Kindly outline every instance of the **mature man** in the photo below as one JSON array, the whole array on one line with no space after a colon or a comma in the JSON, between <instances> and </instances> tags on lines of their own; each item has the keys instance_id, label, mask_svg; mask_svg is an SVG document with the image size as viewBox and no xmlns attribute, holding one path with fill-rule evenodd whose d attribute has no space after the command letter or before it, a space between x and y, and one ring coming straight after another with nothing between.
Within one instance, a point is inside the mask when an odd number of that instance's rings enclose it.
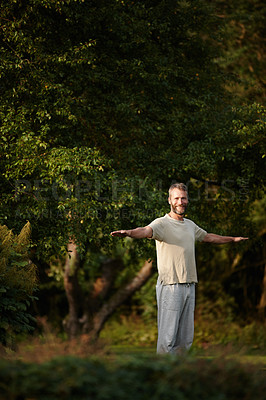
<instances>
[{"instance_id":1,"label":"mature man","mask_svg":"<svg viewBox=\"0 0 266 400\"><path fill-rule=\"evenodd\" d=\"M156 240L158 279L156 287L156 291L158 310L158 332L157 353L170 353L174 354L178 353L183 349L189 349L192 345L194 333L195 284L197 283L197 275L195 257L195 241L220 244L232 242L238 242L248 239L243 237L222 236L207 232L198 226L192 221L184 217L189 200L187 187L182 183L176 183L170 186L168 202L171 208L170 213L162 217L156 219L147 226L129 230L121 230L112 232L111 236L138 238L151 238Z\"/></svg>"}]
</instances>

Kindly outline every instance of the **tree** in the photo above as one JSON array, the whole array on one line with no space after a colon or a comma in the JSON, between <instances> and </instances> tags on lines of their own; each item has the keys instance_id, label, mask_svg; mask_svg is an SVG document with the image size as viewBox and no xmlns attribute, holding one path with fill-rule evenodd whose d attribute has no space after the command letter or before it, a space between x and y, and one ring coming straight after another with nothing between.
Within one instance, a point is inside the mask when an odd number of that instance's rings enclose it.
<instances>
[{"instance_id":1,"label":"tree","mask_svg":"<svg viewBox=\"0 0 266 400\"><path fill-rule=\"evenodd\" d=\"M249 101L254 102L264 103L265 95L265 52L264 54L265 42L264 28L265 22L265 3L260 0L238 0L229 2L221 0L215 1L215 8L217 13L224 21L224 28L223 39L218 45L222 46L224 52L218 60L219 65L228 73L234 75L236 79L226 88L234 94L234 100L241 103Z\"/></svg>"},{"instance_id":2,"label":"tree","mask_svg":"<svg viewBox=\"0 0 266 400\"><path fill-rule=\"evenodd\" d=\"M99 312L108 309L110 314L119 300L114 301L115 284L121 274L121 253L109 236L109 232L119 226L136 226L146 224L168 206L165 200L166 190L172 180L186 180L196 191L198 182L217 181L222 191L226 187L223 169L230 159L229 175L235 170L233 178L237 191L239 187L237 170L246 154L246 149L241 148L243 126L236 130L233 121L242 120L241 111L231 111L230 98L223 88L228 79L216 62L219 49L214 44L214 33L219 34L219 19L205 2L196 0L192 3L184 1L84 1L23 0L1 4L2 31L1 44L1 77L3 89L0 106L1 128L1 165L2 177L1 220L16 231L24 220L31 220L36 262L56 255L63 266L65 287L71 311L66 326L72 336L80 329L94 330L91 304L96 301ZM139 264L123 275L125 287L132 288L128 282L139 282L135 289L142 285L153 271L144 261L154 256L154 251L146 241L125 247L134 261L141 255L146 278L134 280L133 270L138 278ZM87 261L85 255L92 256L100 252L96 275L90 277L94 283L84 289L85 302L79 300L82 276ZM197 222L204 222L208 201L195 205L191 207L192 215L202 213ZM256 125L255 110L250 120L250 126ZM107 282L101 289L97 290L97 282ZM209 212L206 225L214 224ZM222 201L217 203L218 210L224 208ZM67 246L73 247L66 259Z\"/></svg>"}]
</instances>

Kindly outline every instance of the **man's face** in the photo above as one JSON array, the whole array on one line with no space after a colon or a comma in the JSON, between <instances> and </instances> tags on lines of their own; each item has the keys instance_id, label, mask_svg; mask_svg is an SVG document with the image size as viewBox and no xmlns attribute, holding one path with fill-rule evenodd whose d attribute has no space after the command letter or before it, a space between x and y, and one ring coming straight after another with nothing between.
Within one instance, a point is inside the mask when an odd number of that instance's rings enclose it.
<instances>
[{"instance_id":1,"label":"man's face","mask_svg":"<svg viewBox=\"0 0 266 400\"><path fill-rule=\"evenodd\" d=\"M168 201L171 207L171 211L172 211L176 214L180 215L184 215L187 207L188 205L188 197L187 192L176 188L172 190L169 199L168 197Z\"/></svg>"}]
</instances>

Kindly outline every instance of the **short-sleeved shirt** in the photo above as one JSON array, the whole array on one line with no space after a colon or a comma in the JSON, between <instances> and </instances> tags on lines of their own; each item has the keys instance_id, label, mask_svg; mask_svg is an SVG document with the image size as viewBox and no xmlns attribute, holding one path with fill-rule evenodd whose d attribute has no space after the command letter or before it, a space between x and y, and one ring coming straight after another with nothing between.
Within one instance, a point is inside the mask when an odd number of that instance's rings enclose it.
<instances>
[{"instance_id":1,"label":"short-sleeved shirt","mask_svg":"<svg viewBox=\"0 0 266 400\"><path fill-rule=\"evenodd\" d=\"M207 233L207 232L198 226L192 221L186 218L182 221L174 219L167 214L163 217L158 218L149 224L153 231L152 239L156 239L157 260L157 264L159 276L158 279L165 285L169 284L198 282L197 277L195 254L195 242L203 240Z\"/></svg>"}]
</instances>

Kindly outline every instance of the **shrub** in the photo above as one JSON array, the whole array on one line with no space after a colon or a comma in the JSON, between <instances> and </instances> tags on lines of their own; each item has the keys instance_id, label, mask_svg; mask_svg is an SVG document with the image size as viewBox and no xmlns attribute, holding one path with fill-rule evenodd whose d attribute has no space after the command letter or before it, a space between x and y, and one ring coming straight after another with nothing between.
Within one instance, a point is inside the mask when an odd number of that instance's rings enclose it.
<instances>
[{"instance_id":1,"label":"shrub","mask_svg":"<svg viewBox=\"0 0 266 400\"><path fill-rule=\"evenodd\" d=\"M37 279L36 266L30 262L28 252L31 231L29 221L23 228L18 236L5 226L0 226L0 343L11 346L13 342L15 333L19 333L26 332L32 329L32 323L33 319L27 311L28 306L33 298L32 294L36 286Z\"/></svg>"},{"instance_id":2,"label":"shrub","mask_svg":"<svg viewBox=\"0 0 266 400\"><path fill-rule=\"evenodd\" d=\"M58 358L42 364L28 364L20 362L0 361L0 371L1 399L30 398L38 398L39 400L52 399L106 400L110 399L123 400L162 399L195 400L202 399L206 400L239 399L243 400L254 399L259 400L265 398L266 382L264 376L252 367L246 366L230 361L221 359L214 361L203 359L188 359L163 356L159 357L142 357L125 359L112 363L104 361L71 357Z\"/></svg>"}]
</instances>

